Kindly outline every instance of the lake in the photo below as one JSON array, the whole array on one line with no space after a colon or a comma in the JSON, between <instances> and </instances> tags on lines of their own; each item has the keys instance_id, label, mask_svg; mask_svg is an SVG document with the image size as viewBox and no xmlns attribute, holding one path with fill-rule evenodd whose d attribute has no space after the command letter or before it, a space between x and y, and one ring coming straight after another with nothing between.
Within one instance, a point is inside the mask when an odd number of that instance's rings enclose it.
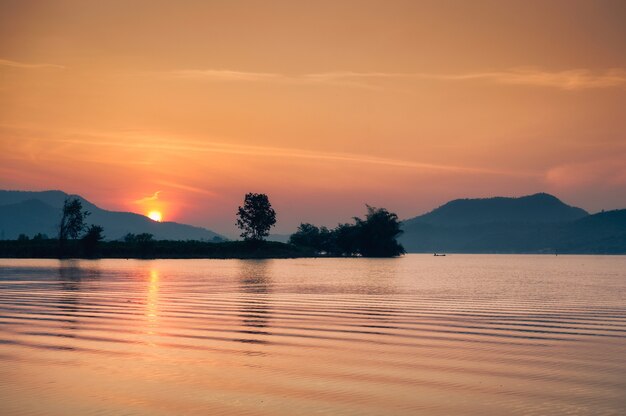
<instances>
[{"instance_id":1,"label":"lake","mask_svg":"<svg viewBox=\"0 0 626 416\"><path fill-rule=\"evenodd\" d=\"M626 256L433 255L409 255L395 259L185 260L0 260L0 415L278 415L317 414L340 415L543 415L550 414L611 415L626 414Z\"/></svg>"}]
</instances>

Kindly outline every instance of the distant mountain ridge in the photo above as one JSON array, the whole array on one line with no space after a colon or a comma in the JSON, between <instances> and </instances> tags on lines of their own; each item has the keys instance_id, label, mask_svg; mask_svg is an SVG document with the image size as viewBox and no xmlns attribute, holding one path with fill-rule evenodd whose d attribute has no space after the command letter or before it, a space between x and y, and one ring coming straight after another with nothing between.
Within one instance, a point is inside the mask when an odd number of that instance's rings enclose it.
<instances>
[{"instance_id":1,"label":"distant mountain ridge","mask_svg":"<svg viewBox=\"0 0 626 416\"><path fill-rule=\"evenodd\" d=\"M451 201L425 214L403 221L402 226L404 233L398 238L408 252L489 253L577 253L626 254L626 209L609 211L590 215L583 209L567 205L552 195L542 193L516 198L499 197L479 199L460 199ZM61 191L47 191L37 192L0 190L0 239L16 239L21 233L31 237L39 232L55 238L63 201L71 195ZM215 238L226 239L220 235L204 228L170 222L159 223L139 214L104 210L79 196L74 196L81 200L84 208L92 213L87 219L88 224L102 225L107 240L119 239L128 233L149 233L162 240L199 240L210 241ZM271 235L270 240L284 241L289 237L284 235Z\"/></svg>"},{"instance_id":2,"label":"distant mountain ridge","mask_svg":"<svg viewBox=\"0 0 626 416\"><path fill-rule=\"evenodd\" d=\"M202 240L225 239L224 237L210 230L204 228L172 222L156 222L142 215L129 212L121 212L104 210L78 195L71 195L57 190L36 192L0 190L0 239L16 239L21 233L31 237L38 233L46 234L51 237L55 237L63 203L67 197L75 197L81 200L84 209L92 213L87 218L87 223L101 225L104 229L104 234L107 240L120 239L128 233L148 233L153 234L155 239L166 240Z\"/></svg>"},{"instance_id":3,"label":"distant mountain ridge","mask_svg":"<svg viewBox=\"0 0 626 416\"><path fill-rule=\"evenodd\" d=\"M565 204L557 198L544 192L516 198L506 197L498 197L478 199L457 199L449 202L426 214L404 221L405 225L418 222L436 225L454 226L502 222L517 222L544 223L575 220L590 215L585 210Z\"/></svg>"},{"instance_id":4,"label":"distant mountain ridge","mask_svg":"<svg viewBox=\"0 0 626 416\"><path fill-rule=\"evenodd\" d=\"M626 210L617 210L590 215L583 209L567 205L552 195L541 193L517 198L500 197L481 199L462 199L451 201L426 214L404 221L402 226L404 233L399 239L408 252L506 253L626 253Z\"/></svg>"}]
</instances>

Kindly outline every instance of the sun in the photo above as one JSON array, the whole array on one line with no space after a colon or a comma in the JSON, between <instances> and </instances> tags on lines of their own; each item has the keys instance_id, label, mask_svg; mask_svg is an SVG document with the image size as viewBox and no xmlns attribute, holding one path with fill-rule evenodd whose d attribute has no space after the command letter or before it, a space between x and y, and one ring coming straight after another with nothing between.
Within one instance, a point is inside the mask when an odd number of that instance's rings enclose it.
<instances>
[{"instance_id":1,"label":"sun","mask_svg":"<svg viewBox=\"0 0 626 416\"><path fill-rule=\"evenodd\" d=\"M161 212L154 210L152 211L150 211L147 216L154 221L161 222L162 220L162 216Z\"/></svg>"}]
</instances>

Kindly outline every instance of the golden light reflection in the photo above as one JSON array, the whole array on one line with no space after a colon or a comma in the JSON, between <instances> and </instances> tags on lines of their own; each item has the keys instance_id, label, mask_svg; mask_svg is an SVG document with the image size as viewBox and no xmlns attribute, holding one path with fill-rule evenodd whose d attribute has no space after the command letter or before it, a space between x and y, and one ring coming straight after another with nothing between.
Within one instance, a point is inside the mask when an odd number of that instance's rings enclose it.
<instances>
[{"instance_id":1,"label":"golden light reflection","mask_svg":"<svg viewBox=\"0 0 626 416\"><path fill-rule=\"evenodd\" d=\"M154 335L154 330L157 326L158 316L158 306L159 284L159 272L155 269L151 269L146 301L146 308L145 315L147 319L147 334Z\"/></svg>"}]
</instances>

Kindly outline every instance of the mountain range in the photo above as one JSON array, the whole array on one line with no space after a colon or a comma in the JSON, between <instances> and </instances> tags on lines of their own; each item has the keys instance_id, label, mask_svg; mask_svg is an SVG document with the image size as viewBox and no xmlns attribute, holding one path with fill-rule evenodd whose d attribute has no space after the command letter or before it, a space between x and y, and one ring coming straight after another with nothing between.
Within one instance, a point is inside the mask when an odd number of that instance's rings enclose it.
<instances>
[{"instance_id":1,"label":"mountain range","mask_svg":"<svg viewBox=\"0 0 626 416\"><path fill-rule=\"evenodd\" d=\"M626 210L618 210L603 212L591 215L583 209L567 205L552 195L541 193L517 198L500 197L481 199L460 199L451 201L426 214L404 221L402 225L404 232L399 239L408 252L504 253L626 253Z\"/></svg>"},{"instance_id":2,"label":"mountain range","mask_svg":"<svg viewBox=\"0 0 626 416\"><path fill-rule=\"evenodd\" d=\"M107 240L114 240L123 238L128 233L138 234L143 233L152 233L155 239L164 240L198 240L205 241L222 240L226 238L205 228L171 222L157 222L137 213L109 211L100 208L80 196L68 194L57 190L36 192L0 190L0 239L16 239L21 233L31 237L38 233L45 234L54 238L57 234L61 211L65 199L69 197L76 197L81 201L83 208L91 213L85 221L89 224L96 224L104 227L104 235Z\"/></svg>"},{"instance_id":3,"label":"mountain range","mask_svg":"<svg viewBox=\"0 0 626 416\"><path fill-rule=\"evenodd\" d=\"M468 253L626 253L626 209L590 214L582 209L568 205L551 195L543 193L515 198L501 197L478 199L459 199L451 201L427 213L401 222L404 233L398 239L409 253L429 252ZM55 238L64 200L71 196L80 199L84 208L92 213L87 218L88 223L102 226L107 240L121 239L128 233L149 233L159 240L187 240L218 241L226 238L208 229L172 222L156 222L140 214L104 210L83 198L60 191L45 191L37 192L0 190L0 239L16 239L21 233L31 237L39 232ZM269 240L286 241L289 235L271 235Z\"/></svg>"}]
</instances>

